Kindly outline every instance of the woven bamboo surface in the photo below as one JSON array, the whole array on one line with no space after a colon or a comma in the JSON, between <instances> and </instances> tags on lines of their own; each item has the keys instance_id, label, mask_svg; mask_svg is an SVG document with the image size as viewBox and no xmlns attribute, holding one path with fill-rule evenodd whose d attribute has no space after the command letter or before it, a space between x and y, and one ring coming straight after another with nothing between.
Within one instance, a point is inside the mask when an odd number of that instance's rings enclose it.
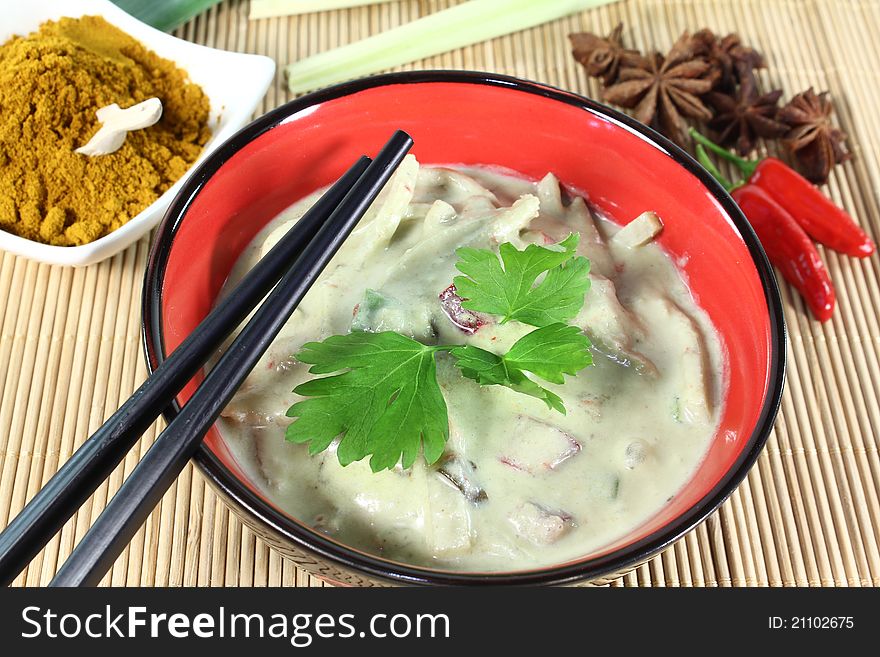
<instances>
[{"instance_id":1,"label":"woven bamboo surface","mask_svg":"<svg viewBox=\"0 0 880 657\"><path fill-rule=\"evenodd\" d=\"M880 461L878 457L880 365L880 259L858 261L823 252L837 289L839 304L832 320L823 326L809 318L797 294L782 286L789 331L789 373L781 410L768 446L746 480L716 514L661 555L615 583L624 586L880 586ZM569 57L567 33L582 30L605 32L622 19L629 44L642 49L666 49L683 30L708 26L717 32L736 31L765 54L770 68L760 74L764 85L784 88L787 98L811 85L832 92L840 125L849 134L854 160L835 170L828 191L878 240L880 232L880 44L880 0L627 0L550 24L403 67L488 70L533 79L595 97L599 89ZM0 253L0 527L6 523L85 439L146 376L139 338L141 283L150 244L144 240L107 262L81 269L53 267ZM103 581L113 585L176 586L323 585L266 547L236 520L190 465ZM258 112L290 100L280 70L288 61L358 39L455 3L449 0L414 0L291 18L248 21L248 2L228 0L180 29L177 36L219 48L270 55L279 63L279 74ZM45 585L157 433L154 426L111 477L15 582L29 585Z\"/></svg>"}]
</instances>

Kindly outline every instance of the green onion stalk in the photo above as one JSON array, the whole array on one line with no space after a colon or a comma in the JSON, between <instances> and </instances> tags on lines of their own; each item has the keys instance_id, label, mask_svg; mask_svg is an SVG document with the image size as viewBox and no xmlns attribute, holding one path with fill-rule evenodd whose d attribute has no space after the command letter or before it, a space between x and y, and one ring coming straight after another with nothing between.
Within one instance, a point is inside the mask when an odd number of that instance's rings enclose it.
<instances>
[{"instance_id":1,"label":"green onion stalk","mask_svg":"<svg viewBox=\"0 0 880 657\"><path fill-rule=\"evenodd\" d=\"M160 30L170 32L221 1L219 0L112 0L115 4L129 14L145 23Z\"/></svg>"}]
</instances>

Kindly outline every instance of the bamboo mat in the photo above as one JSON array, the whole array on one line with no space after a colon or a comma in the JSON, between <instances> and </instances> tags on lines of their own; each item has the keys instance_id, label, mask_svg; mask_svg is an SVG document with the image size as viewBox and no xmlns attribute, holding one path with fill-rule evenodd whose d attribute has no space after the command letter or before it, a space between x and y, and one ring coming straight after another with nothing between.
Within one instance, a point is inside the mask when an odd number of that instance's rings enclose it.
<instances>
[{"instance_id":1,"label":"bamboo mat","mask_svg":"<svg viewBox=\"0 0 880 657\"><path fill-rule=\"evenodd\" d=\"M823 326L811 320L797 294L782 286L790 335L788 380L780 414L766 450L743 484L713 517L659 556L614 584L620 586L880 586L880 462L877 439L880 428L880 319L880 258L858 261L823 252L840 298L833 320ZM566 34L581 29L604 33L622 19L629 44L642 49L666 49L683 30L708 26L717 32L736 31L765 54L770 68L761 74L763 84L783 88L787 98L811 85L832 92L840 125L849 134L854 160L834 171L829 190L877 240L880 236L880 59L880 0L627 0L528 31L419 62L403 68L482 69L533 79L595 97L599 90L570 59ZM0 527L12 517L71 453L146 376L139 339L140 292L149 243L144 240L109 261L83 269L51 267L0 253ZM323 585L266 547L236 520L190 465L103 581L113 585L178 586ZM290 100L279 69L288 61L363 37L452 4L450 0L406 0L378 6L280 19L248 21L248 2L228 0L180 29L177 36L220 48L268 55L278 61L279 73L258 112ZM155 426L113 475L17 580L16 584L45 585L156 435Z\"/></svg>"}]
</instances>

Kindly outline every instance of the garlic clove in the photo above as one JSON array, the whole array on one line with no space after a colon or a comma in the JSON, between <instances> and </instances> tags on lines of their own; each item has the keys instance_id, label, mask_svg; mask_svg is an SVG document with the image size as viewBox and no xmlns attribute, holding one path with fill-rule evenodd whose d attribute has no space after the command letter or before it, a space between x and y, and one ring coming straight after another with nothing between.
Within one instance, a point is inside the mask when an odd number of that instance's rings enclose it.
<instances>
[{"instance_id":1,"label":"garlic clove","mask_svg":"<svg viewBox=\"0 0 880 657\"><path fill-rule=\"evenodd\" d=\"M95 113L102 126L86 144L74 151L78 153L91 156L103 155L113 153L121 147L129 131L145 128L155 124L160 118L162 114L162 105L160 99L154 97L125 109L121 109L116 103L101 108Z\"/></svg>"},{"instance_id":2,"label":"garlic clove","mask_svg":"<svg viewBox=\"0 0 880 657\"><path fill-rule=\"evenodd\" d=\"M96 111L96 116L99 122L103 124L114 116L117 112L122 111L118 104L114 103L100 108Z\"/></svg>"},{"instance_id":3,"label":"garlic clove","mask_svg":"<svg viewBox=\"0 0 880 657\"><path fill-rule=\"evenodd\" d=\"M127 135L127 131L114 130L101 127L97 133L93 136L87 144L75 150L76 153L91 156L96 156L109 154L118 150L123 144Z\"/></svg>"}]
</instances>

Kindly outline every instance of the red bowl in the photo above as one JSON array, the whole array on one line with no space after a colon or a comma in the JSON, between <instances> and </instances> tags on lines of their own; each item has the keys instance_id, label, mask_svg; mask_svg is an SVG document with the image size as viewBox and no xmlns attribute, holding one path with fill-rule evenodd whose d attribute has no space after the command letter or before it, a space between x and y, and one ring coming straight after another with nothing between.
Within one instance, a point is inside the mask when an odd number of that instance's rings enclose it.
<instances>
[{"instance_id":1,"label":"red bowl","mask_svg":"<svg viewBox=\"0 0 880 657\"><path fill-rule=\"evenodd\" d=\"M536 179L551 170L565 183L588 194L591 201L622 224L649 208L664 218L661 245L679 261L695 297L717 326L725 353L728 387L719 430L704 460L688 484L659 513L635 531L596 553L555 567L506 573L456 573L409 566L357 551L313 531L271 504L245 476L213 428L194 459L209 481L249 527L302 566L323 577L351 584L400 583L433 584L558 584L606 577L644 561L705 519L743 479L765 443L777 410L784 380L785 330L775 277L755 235L729 195L691 157L652 130L622 114L576 95L535 83L487 73L417 72L372 77L323 90L290 102L255 121L214 152L184 186L171 205L154 243L145 282L143 327L148 366L152 370L188 335L210 310L236 258L261 227L291 203L338 178L360 154L374 154L397 127L414 136L414 152L422 163L499 164ZM198 376L179 394L178 403L184 404L202 378ZM170 422L178 410L172 407L165 415Z\"/></svg>"}]
</instances>

